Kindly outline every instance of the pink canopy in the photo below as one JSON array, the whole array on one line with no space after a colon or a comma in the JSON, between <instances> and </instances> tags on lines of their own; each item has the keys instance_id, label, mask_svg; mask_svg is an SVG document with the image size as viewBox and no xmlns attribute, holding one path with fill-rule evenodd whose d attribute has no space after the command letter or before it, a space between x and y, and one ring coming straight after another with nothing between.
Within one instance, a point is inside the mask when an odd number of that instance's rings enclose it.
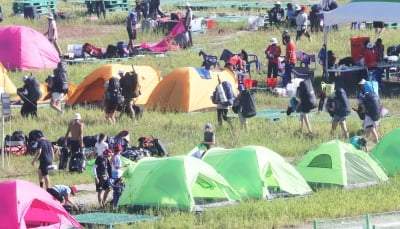
<instances>
[{"instance_id":1,"label":"pink canopy","mask_svg":"<svg viewBox=\"0 0 400 229\"><path fill-rule=\"evenodd\" d=\"M42 229L79 228L83 228L63 207L60 203L51 196L48 192L36 185L30 182L22 180L10 180L0 183L0 201L1 205L0 210L0 229L5 229L16 228L20 229L35 228Z\"/></svg>"},{"instance_id":2,"label":"pink canopy","mask_svg":"<svg viewBox=\"0 0 400 229\"><path fill-rule=\"evenodd\" d=\"M183 20L181 19L174 27L170 33L162 40L159 42L155 44L142 43L140 48L146 48L154 52L165 52L169 50L178 50L180 46L172 44L172 42L176 36L187 31L183 24Z\"/></svg>"},{"instance_id":3,"label":"pink canopy","mask_svg":"<svg viewBox=\"0 0 400 229\"><path fill-rule=\"evenodd\" d=\"M5 26L0 28L0 61L7 70L40 70L48 68L55 68L60 60L58 53L55 48L42 33L28 27L20 26Z\"/></svg>"}]
</instances>

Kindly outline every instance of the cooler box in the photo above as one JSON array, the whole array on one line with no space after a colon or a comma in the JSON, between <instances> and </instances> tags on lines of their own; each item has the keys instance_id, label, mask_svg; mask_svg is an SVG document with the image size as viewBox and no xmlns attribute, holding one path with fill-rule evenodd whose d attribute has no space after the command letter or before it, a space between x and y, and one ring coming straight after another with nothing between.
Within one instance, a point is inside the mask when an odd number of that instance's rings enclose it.
<instances>
[{"instance_id":1,"label":"cooler box","mask_svg":"<svg viewBox=\"0 0 400 229\"><path fill-rule=\"evenodd\" d=\"M350 38L351 46L351 55L354 62L359 63L360 59L360 55L362 55L362 50L363 50L362 46L365 41L371 39L368 37L363 37L360 36L356 37Z\"/></svg>"}]
</instances>

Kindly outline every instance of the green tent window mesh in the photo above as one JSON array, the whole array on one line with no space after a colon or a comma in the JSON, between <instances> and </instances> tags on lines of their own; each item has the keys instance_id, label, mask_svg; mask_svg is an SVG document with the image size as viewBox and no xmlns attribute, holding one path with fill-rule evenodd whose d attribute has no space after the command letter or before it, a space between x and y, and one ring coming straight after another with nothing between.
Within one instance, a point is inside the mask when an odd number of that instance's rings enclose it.
<instances>
[{"instance_id":1,"label":"green tent window mesh","mask_svg":"<svg viewBox=\"0 0 400 229\"><path fill-rule=\"evenodd\" d=\"M332 159L330 155L326 154L321 154L317 156L308 164L308 167L327 168L332 168Z\"/></svg>"}]
</instances>

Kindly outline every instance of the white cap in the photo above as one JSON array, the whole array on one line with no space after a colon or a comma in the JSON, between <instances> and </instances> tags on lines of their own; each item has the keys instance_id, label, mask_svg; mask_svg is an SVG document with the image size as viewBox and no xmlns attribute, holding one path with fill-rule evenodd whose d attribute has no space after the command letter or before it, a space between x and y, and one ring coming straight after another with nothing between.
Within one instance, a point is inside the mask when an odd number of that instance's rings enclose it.
<instances>
[{"instance_id":1,"label":"white cap","mask_svg":"<svg viewBox=\"0 0 400 229\"><path fill-rule=\"evenodd\" d=\"M277 43L277 38L271 38L271 40L269 41L271 45L273 44L277 44L278 42Z\"/></svg>"},{"instance_id":2,"label":"white cap","mask_svg":"<svg viewBox=\"0 0 400 229\"><path fill-rule=\"evenodd\" d=\"M357 84L362 85L364 85L366 81L367 80L363 79Z\"/></svg>"},{"instance_id":3,"label":"white cap","mask_svg":"<svg viewBox=\"0 0 400 229\"><path fill-rule=\"evenodd\" d=\"M119 69L118 72L119 74L123 74L124 72L124 70L123 69Z\"/></svg>"},{"instance_id":4,"label":"white cap","mask_svg":"<svg viewBox=\"0 0 400 229\"><path fill-rule=\"evenodd\" d=\"M80 120L81 119L81 115L79 113L75 113L73 116L73 120Z\"/></svg>"},{"instance_id":5,"label":"white cap","mask_svg":"<svg viewBox=\"0 0 400 229\"><path fill-rule=\"evenodd\" d=\"M188 2L186 2L185 6L188 7L190 7L190 3Z\"/></svg>"},{"instance_id":6,"label":"white cap","mask_svg":"<svg viewBox=\"0 0 400 229\"><path fill-rule=\"evenodd\" d=\"M281 5L281 3L282 2L278 1L274 4L277 5Z\"/></svg>"},{"instance_id":7,"label":"white cap","mask_svg":"<svg viewBox=\"0 0 400 229\"><path fill-rule=\"evenodd\" d=\"M295 10L301 10L301 9L300 5L296 4L295 6Z\"/></svg>"}]
</instances>

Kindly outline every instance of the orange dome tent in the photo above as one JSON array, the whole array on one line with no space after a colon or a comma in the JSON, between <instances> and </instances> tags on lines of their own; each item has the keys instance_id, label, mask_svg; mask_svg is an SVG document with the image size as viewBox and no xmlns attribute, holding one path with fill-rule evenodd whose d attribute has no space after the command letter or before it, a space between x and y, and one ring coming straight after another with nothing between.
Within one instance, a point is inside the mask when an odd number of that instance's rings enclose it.
<instances>
[{"instance_id":1,"label":"orange dome tent","mask_svg":"<svg viewBox=\"0 0 400 229\"><path fill-rule=\"evenodd\" d=\"M192 67L183 67L165 76L153 91L146 104L146 108L157 109L163 111L174 111L187 112L200 111L210 109L215 109L216 105L212 103L211 98L210 98L218 83L218 75L221 81L229 81L234 89L236 95L238 86L236 77L233 72L226 70L209 70Z\"/></svg>"},{"instance_id":2,"label":"orange dome tent","mask_svg":"<svg viewBox=\"0 0 400 229\"><path fill-rule=\"evenodd\" d=\"M77 88L67 102L68 105L83 103L88 103L92 102L101 101L105 90L104 84L113 76L119 78L118 71L120 68L127 72L132 70L132 66L128 65L114 64L107 64L98 68L89 74ZM135 70L138 75L141 88L141 95L137 99L135 103L138 104L146 104L148 98L151 93L158 83L160 82L161 78L158 71L154 67L146 65L141 66L134 66Z\"/></svg>"}]
</instances>

